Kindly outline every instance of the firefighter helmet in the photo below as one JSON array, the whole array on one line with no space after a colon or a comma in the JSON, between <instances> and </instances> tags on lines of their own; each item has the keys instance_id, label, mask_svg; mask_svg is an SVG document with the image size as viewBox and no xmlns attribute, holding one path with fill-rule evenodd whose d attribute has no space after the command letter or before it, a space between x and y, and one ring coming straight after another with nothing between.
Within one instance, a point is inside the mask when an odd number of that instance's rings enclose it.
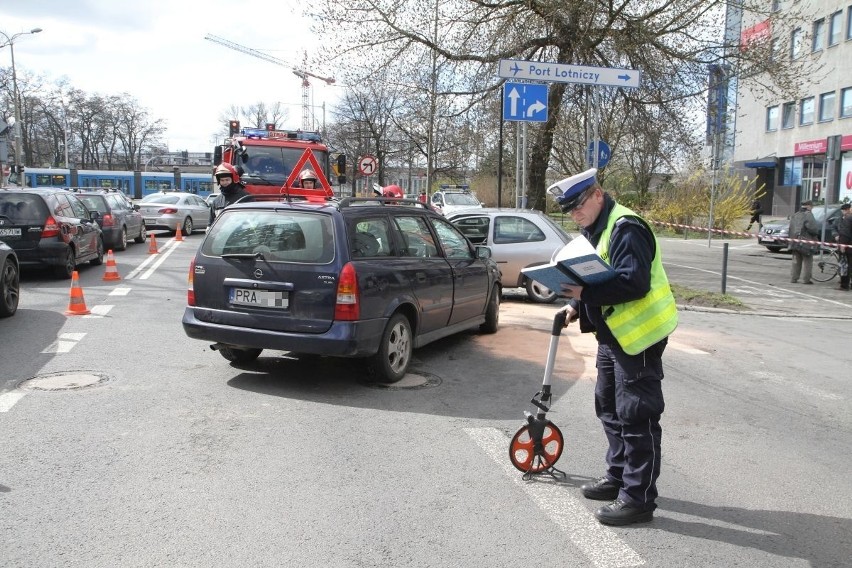
<instances>
[{"instance_id":1,"label":"firefighter helmet","mask_svg":"<svg viewBox=\"0 0 852 568\"><path fill-rule=\"evenodd\" d=\"M315 185L318 183L318 179L317 175L313 170L309 169L304 169L299 175L299 179L302 184L306 181L313 181Z\"/></svg>"},{"instance_id":2,"label":"firefighter helmet","mask_svg":"<svg viewBox=\"0 0 852 568\"><path fill-rule=\"evenodd\" d=\"M382 193L383 197L388 197L403 198L404 194L401 187L397 185L389 185L382 188Z\"/></svg>"},{"instance_id":3,"label":"firefighter helmet","mask_svg":"<svg viewBox=\"0 0 852 568\"><path fill-rule=\"evenodd\" d=\"M239 175L235 167L228 163L224 163L219 164L214 171L214 175L218 183L221 176L231 176L233 183L239 183L240 180Z\"/></svg>"}]
</instances>

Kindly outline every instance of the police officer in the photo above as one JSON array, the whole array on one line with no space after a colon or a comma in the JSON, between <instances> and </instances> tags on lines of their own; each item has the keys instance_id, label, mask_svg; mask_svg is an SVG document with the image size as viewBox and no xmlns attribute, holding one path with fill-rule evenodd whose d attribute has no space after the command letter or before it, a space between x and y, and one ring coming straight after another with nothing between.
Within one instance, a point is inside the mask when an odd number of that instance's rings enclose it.
<instances>
[{"instance_id":1,"label":"police officer","mask_svg":"<svg viewBox=\"0 0 852 568\"><path fill-rule=\"evenodd\" d=\"M216 167L214 174L216 180L220 188L220 194L215 200L213 205L214 215L218 215L218 211L234 203L243 197L250 194L240 182L239 174L233 165L223 162Z\"/></svg>"},{"instance_id":2,"label":"police officer","mask_svg":"<svg viewBox=\"0 0 852 568\"><path fill-rule=\"evenodd\" d=\"M598 253L618 273L614 279L599 284L584 286L563 285L562 295L571 299L565 309L567 322L579 319L581 332L594 332L598 343L595 408L608 441L606 474L595 481L583 485L580 489L586 498L612 502L595 510L595 517L603 524L622 525L650 521L653 517L661 459L661 436L660 417L664 409L661 381L663 377L662 356L669 336L677 326L676 305L662 264L660 250L654 235L647 223L633 211L619 204L601 188L596 179L597 169L591 169L554 184L547 190L581 228L581 232L596 248Z\"/></svg>"}]
</instances>

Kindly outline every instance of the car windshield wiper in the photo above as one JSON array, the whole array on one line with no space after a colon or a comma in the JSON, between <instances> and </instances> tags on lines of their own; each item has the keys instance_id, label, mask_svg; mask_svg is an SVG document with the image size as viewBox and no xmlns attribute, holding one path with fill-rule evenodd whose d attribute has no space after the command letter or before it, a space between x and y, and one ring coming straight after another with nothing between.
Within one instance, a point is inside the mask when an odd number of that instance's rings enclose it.
<instances>
[{"instance_id":1,"label":"car windshield wiper","mask_svg":"<svg viewBox=\"0 0 852 568\"><path fill-rule=\"evenodd\" d=\"M220 256L223 258L230 259L259 260L266 260L266 259L262 252L254 252L252 253L225 253Z\"/></svg>"}]
</instances>

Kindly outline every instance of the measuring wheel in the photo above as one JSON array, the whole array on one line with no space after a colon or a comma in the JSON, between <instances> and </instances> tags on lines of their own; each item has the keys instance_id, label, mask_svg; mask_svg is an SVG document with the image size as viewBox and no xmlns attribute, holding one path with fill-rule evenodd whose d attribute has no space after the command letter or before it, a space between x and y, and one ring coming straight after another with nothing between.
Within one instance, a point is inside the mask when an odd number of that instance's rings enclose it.
<instances>
[{"instance_id":1,"label":"measuring wheel","mask_svg":"<svg viewBox=\"0 0 852 568\"><path fill-rule=\"evenodd\" d=\"M564 446L563 436L558 427L547 419L543 425L540 450L536 450L536 442L530 430L535 427L528 424L521 427L513 437L510 443L509 454L510 460L517 469L525 473L540 473L552 468L561 456Z\"/></svg>"}]
</instances>

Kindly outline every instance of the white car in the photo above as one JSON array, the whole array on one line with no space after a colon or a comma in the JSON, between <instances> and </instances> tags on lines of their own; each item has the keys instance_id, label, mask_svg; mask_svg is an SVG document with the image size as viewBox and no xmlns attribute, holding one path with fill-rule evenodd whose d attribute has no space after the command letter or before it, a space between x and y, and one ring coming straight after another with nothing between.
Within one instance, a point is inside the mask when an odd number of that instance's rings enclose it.
<instances>
[{"instance_id":1,"label":"white car","mask_svg":"<svg viewBox=\"0 0 852 568\"><path fill-rule=\"evenodd\" d=\"M175 231L180 227L183 236L188 236L197 230L206 228L210 223L210 207L203 198L191 193L179 192L160 192L147 195L139 202L140 210L144 219L146 230L163 229Z\"/></svg>"},{"instance_id":2,"label":"white car","mask_svg":"<svg viewBox=\"0 0 852 568\"><path fill-rule=\"evenodd\" d=\"M431 198L431 204L436 211L446 216L454 212L472 208L483 208L482 204L474 194L468 191L460 190L443 190L434 193Z\"/></svg>"}]
</instances>

